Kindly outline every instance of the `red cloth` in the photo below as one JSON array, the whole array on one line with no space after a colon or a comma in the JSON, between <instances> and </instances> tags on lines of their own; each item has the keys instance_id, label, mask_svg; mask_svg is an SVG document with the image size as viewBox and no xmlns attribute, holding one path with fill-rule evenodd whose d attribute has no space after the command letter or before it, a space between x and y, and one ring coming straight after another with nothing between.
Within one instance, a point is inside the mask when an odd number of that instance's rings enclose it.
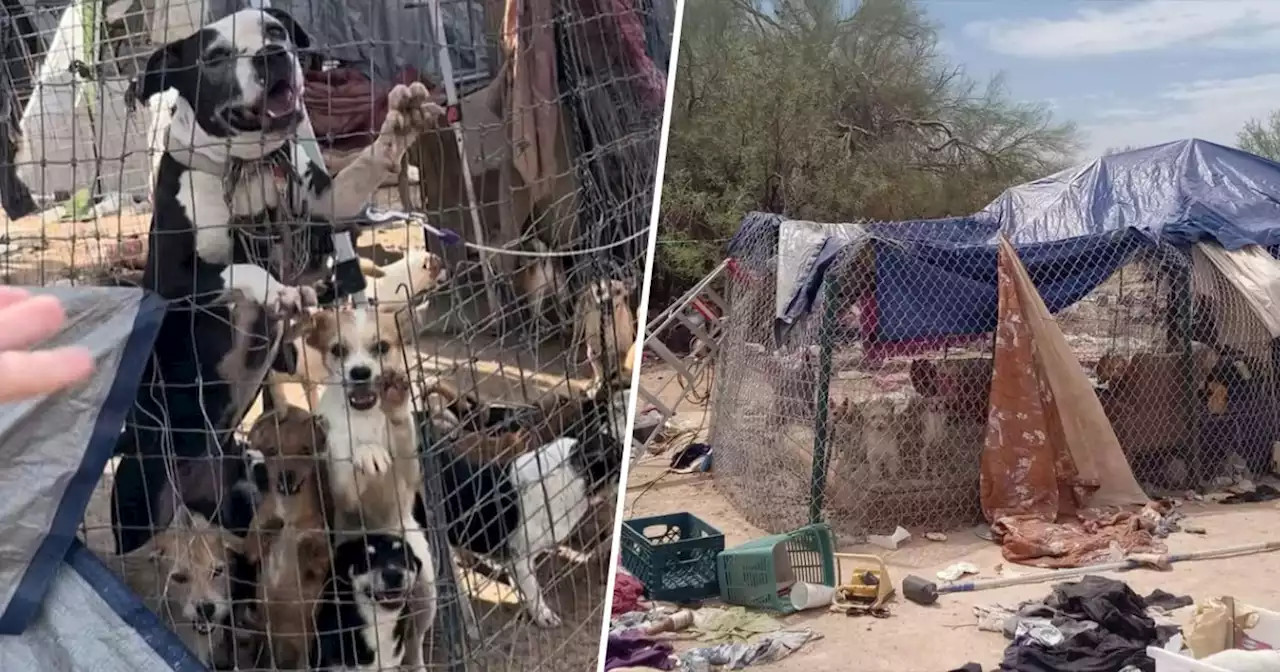
<instances>
[{"instance_id":1,"label":"red cloth","mask_svg":"<svg viewBox=\"0 0 1280 672\"><path fill-rule=\"evenodd\" d=\"M643 596L645 589L643 583L631 574L619 569L616 573L615 584L613 592L612 616L639 610L639 601Z\"/></svg>"},{"instance_id":2,"label":"red cloth","mask_svg":"<svg viewBox=\"0 0 1280 672\"><path fill-rule=\"evenodd\" d=\"M328 71L312 70L306 72L303 99L318 142L327 148L345 150L361 148L372 143L386 116L388 109L387 95L392 87L378 87L359 70L349 67L340 67ZM393 84L408 84L418 80L418 72L407 66L398 73Z\"/></svg>"}]
</instances>

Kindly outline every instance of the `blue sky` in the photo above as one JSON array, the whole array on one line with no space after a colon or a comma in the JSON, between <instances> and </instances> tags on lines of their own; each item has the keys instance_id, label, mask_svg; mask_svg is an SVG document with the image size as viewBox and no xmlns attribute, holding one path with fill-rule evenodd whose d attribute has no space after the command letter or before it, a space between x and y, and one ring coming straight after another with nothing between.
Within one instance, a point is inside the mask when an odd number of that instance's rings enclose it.
<instances>
[{"instance_id":1,"label":"blue sky","mask_svg":"<svg viewBox=\"0 0 1280 672\"><path fill-rule=\"evenodd\" d=\"M1011 95L1017 99L1049 102L1057 118L1077 122L1086 136L1084 154L1093 155L1108 147L1152 144L1191 136L1233 145L1236 132L1249 118L1265 116L1280 104L1280 0L923 0L930 17L941 24L942 49L955 63L962 64L977 78L1005 71Z\"/></svg>"}]
</instances>

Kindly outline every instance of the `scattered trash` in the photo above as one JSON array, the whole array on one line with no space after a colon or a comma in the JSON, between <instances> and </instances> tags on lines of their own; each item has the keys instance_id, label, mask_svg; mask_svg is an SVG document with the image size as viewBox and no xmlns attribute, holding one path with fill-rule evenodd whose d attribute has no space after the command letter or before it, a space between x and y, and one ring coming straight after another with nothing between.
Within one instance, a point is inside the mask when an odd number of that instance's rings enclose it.
<instances>
[{"instance_id":1,"label":"scattered trash","mask_svg":"<svg viewBox=\"0 0 1280 672\"><path fill-rule=\"evenodd\" d=\"M1180 531L1180 523L1186 516L1177 509L1179 502L1173 499L1157 499L1147 503L1139 514L1142 528L1158 538L1167 538L1170 534Z\"/></svg>"},{"instance_id":2,"label":"scattered trash","mask_svg":"<svg viewBox=\"0 0 1280 672\"><path fill-rule=\"evenodd\" d=\"M692 443L674 454L670 461L670 469L676 473L688 473L709 471L713 452L711 446L705 443Z\"/></svg>"},{"instance_id":3,"label":"scattered trash","mask_svg":"<svg viewBox=\"0 0 1280 672\"><path fill-rule=\"evenodd\" d=\"M723 667L731 670L742 669L749 666L775 662L789 656L809 642L821 638L820 634L807 629L779 631L764 635L752 642L727 644L690 650L679 656L680 669L692 672L710 672L713 667Z\"/></svg>"},{"instance_id":4,"label":"scattered trash","mask_svg":"<svg viewBox=\"0 0 1280 672\"><path fill-rule=\"evenodd\" d=\"M1228 504L1253 503L1271 501L1276 499L1280 499L1280 490L1268 484L1263 484L1247 492L1236 492L1220 500L1220 503Z\"/></svg>"},{"instance_id":5,"label":"scattered trash","mask_svg":"<svg viewBox=\"0 0 1280 672\"><path fill-rule=\"evenodd\" d=\"M995 567L995 571L998 576L1002 578L1014 578L1022 576L1023 573L1014 570L1003 563L998 563Z\"/></svg>"},{"instance_id":6,"label":"scattered trash","mask_svg":"<svg viewBox=\"0 0 1280 672\"><path fill-rule=\"evenodd\" d=\"M937 542L944 542L948 540L947 535L941 532L927 532L924 536L927 540Z\"/></svg>"},{"instance_id":7,"label":"scattered trash","mask_svg":"<svg viewBox=\"0 0 1280 672\"><path fill-rule=\"evenodd\" d=\"M669 643L661 642L633 633L610 634L607 641L604 671L627 667L650 667L669 671L675 667L672 657L673 648Z\"/></svg>"},{"instance_id":8,"label":"scattered trash","mask_svg":"<svg viewBox=\"0 0 1280 672\"><path fill-rule=\"evenodd\" d=\"M995 542L995 534L991 526L987 524L980 524L973 529L974 536L989 542Z\"/></svg>"},{"instance_id":9,"label":"scattered trash","mask_svg":"<svg viewBox=\"0 0 1280 672\"><path fill-rule=\"evenodd\" d=\"M619 567L615 572L615 581L612 604L612 614L616 615L639 610L646 591L644 584L637 578Z\"/></svg>"},{"instance_id":10,"label":"scattered trash","mask_svg":"<svg viewBox=\"0 0 1280 672\"><path fill-rule=\"evenodd\" d=\"M698 640L706 642L744 641L755 635L782 630L782 623L764 613L750 612L745 608L739 606L726 609L711 607L703 607L694 612L692 629L699 634Z\"/></svg>"},{"instance_id":11,"label":"scattered trash","mask_svg":"<svg viewBox=\"0 0 1280 672\"><path fill-rule=\"evenodd\" d=\"M891 535L868 535L868 542L877 546L890 550L897 550L901 544L911 539L911 533L899 525Z\"/></svg>"},{"instance_id":12,"label":"scattered trash","mask_svg":"<svg viewBox=\"0 0 1280 672\"><path fill-rule=\"evenodd\" d=\"M836 587L802 582L797 582L791 587L790 602L797 612L822 607L828 607L832 604L836 591Z\"/></svg>"},{"instance_id":13,"label":"scattered trash","mask_svg":"<svg viewBox=\"0 0 1280 672\"><path fill-rule=\"evenodd\" d=\"M676 632L690 628L694 622L694 615L692 611L688 610L680 610L668 616L665 616L658 620L650 622L644 629L645 633L649 635L670 632Z\"/></svg>"},{"instance_id":14,"label":"scattered trash","mask_svg":"<svg viewBox=\"0 0 1280 672\"><path fill-rule=\"evenodd\" d=\"M941 571L937 572L937 577L944 581L955 581L964 576L972 574L975 575L980 573L980 569L976 565L966 562L960 562L952 565Z\"/></svg>"},{"instance_id":15,"label":"scattered trash","mask_svg":"<svg viewBox=\"0 0 1280 672\"><path fill-rule=\"evenodd\" d=\"M974 605L973 611L977 621L977 630L988 632L1004 633L1006 622L1011 618L1015 617L1015 612L1011 609L998 604L994 605Z\"/></svg>"}]
</instances>

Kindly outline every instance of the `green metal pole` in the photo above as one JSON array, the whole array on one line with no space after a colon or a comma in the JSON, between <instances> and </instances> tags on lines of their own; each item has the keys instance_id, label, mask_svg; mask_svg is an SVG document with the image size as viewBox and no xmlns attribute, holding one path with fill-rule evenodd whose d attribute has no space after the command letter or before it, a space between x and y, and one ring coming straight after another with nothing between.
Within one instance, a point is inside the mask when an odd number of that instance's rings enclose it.
<instances>
[{"instance_id":1,"label":"green metal pole","mask_svg":"<svg viewBox=\"0 0 1280 672\"><path fill-rule=\"evenodd\" d=\"M829 391L833 365L833 353L838 311L838 297L833 278L829 277L824 281L824 305L819 332L819 368L817 377L814 424L814 436L809 517L810 524L821 523L828 467L827 450L828 439Z\"/></svg>"}]
</instances>

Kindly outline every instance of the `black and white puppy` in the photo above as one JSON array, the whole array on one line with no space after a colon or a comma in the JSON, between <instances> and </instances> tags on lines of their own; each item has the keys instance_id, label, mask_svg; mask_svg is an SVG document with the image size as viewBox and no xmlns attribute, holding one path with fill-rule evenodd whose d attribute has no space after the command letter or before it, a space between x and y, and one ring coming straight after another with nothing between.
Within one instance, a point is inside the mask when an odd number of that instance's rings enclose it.
<instances>
[{"instance_id":1,"label":"black and white puppy","mask_svg":"<svg viewBox=\"0 0 1280 672\"><path fill-rule=\"evenodd\" d=\"M302 104L303 56L312 41L289 15L276 9L238 11L156 51L131 89L135 100L144 100L170 89L177 91L165 153L159 162L154 193L154 210L143 286L171 302L118 453L125 456L115 475L113 521L120 553L138 547L167 522L152 515L156 498L176 472L162 456L171 455L177 464L236 454L231 439L233 429L259 392L287 320L317 302L311 285L329 271L332 226L298 222L356 217L387 175L396 171L405 149L443 114L420 83L390 92L390 110L375 142L332 179L292 139L306 117ZM177 482L171 486L189 507L233 530L247 528L248 520L224 520L223 501L232 501L231 486L239 479L217 484ZM192 496L198 490L213 491L214 497Z\"/></svg>"},{"instance_id":2,"label":"black and white puppy","mask_svg":"<svg viewBox=\"0 0 1280 672\"><path fill-rule=\"evenodd\" d=\"M311 670L332 671L396 670L405 660L407 636L412 616L409 612L412 592L422 568L421 561L399 535L370 534L360 538L349 539L335 547L333 567L315 616L317 645L312 648Z\"/></svg>"},{"instance_id":3,"label":"black and white puppy","mask_svg":"<svg viewBox=\"0 0 1280 672\"><path fill-rule=\"evenodd\" d=\"M543 553L555 550L582 522L600 492L618 481L626 444L621 440L627 409L626 391L585 400L581 420L567 429L562 437L504 464L477 465L464 458L449 456L439 470L445 499L443 506L450 545L501 563L515 582L523 607L538 626L557 627L562 621L548 604L537 578L537 559ZM438 430L456 429L469 413L459 408L444 408L431 420ZM419 496L415 503L415 517L426 527L424 501Z\"/></svg>"}]
</instances>

